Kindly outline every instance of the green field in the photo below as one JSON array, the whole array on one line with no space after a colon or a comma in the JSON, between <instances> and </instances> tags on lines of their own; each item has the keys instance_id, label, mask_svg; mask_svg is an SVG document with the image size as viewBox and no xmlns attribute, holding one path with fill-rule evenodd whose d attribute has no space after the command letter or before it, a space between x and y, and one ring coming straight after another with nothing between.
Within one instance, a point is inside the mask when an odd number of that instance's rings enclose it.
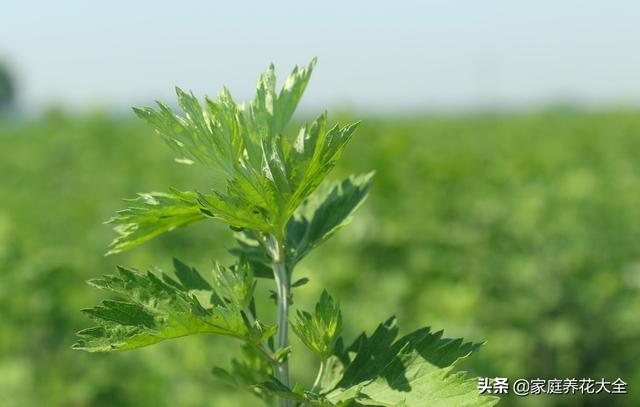
<instances>
[{"instance_id":1,"label":"green field","mask_svg":"<svg viewBox=\"0 0 640 407\"><path fill-rule=\"evenodd\" d=\"M583 112L558 109L536 113L430 116L410 118L366 118L332 178L376 169L375 189L351 225L302 263L297 274L312 279L293 306L310 307L302 298L316 299L324 286L342 302L348 339L395 313L405 331L427 325L475 341L487 340L486 346L463 366L478 376L520 378L623 378L629 385L629 396L536 396L505 399L504 406L640 406L640 139L640 114L635 111ZM124 206L120 198L172 186L182 189L207 188L207 171L173 163L171 152L149 128L135 120L99 114L75 116L56 111L31 120L0 120L0 407L74 406L260 406L258 401L219 385L209 371L214 364L228 364L234 341L207 337L182 339L135 352L87 354L70 350L76 331L91 324L78 310L94 305L101 295L83 281L112 271L115 264L168 269L174 256L207 271L213 258L227 259L226 250L233 244L225 227L211 221L175 231L123 255L102 256L115 233L100 223ZM293 366L294 373L315 362L310 356Z\"/></svg>"}]
</instances>

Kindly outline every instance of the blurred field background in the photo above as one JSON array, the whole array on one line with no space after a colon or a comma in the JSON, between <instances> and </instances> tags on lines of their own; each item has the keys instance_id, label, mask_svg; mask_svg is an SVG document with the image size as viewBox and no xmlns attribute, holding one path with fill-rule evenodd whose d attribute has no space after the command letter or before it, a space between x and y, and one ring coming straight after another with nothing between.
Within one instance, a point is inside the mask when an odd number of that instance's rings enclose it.
<instances>
[{"instance_id":1,"label":"blurred field background","mask_svg":"<svg viewBox=\"0 0 640 407\"><path fill-rule=\"evenodd\" d=\"M631 406L640 404L640 394L632 387L640 382L640 323L640 249L638 245L640 217L640 114L636 111L578 111L555 109L535 113L433 116L420 118L366 118L333 179L352 172L377 171L375 188L353 224L302 263L297 275L311 277L311 283L297 290L296 306L309 306L325 286L343 302L348 337L373 328L378 322L395 313L405 331L427 324L450 335L489 341L464 367L478 375L517 378L620 377L632 385L629 397L531 397L505 400L505 406ZM212 222L180 229L125 254L106 258L102 256L113 232L100 222L122 207L121 197L132 197L136 192L207 185L207 171L173 163L170 151L150 129L131 118L99 114L71 115L58 110L28 121L4 119L0 128L0 405L8 407L37 406L250 406L259 404L215 383L209 372L212 365L228 363L232 341L190 337L139 351L110 354L86 354L70 350L74 332L90 324L78 310L93 305L102 295L83 281L111 271L115 264L169 269L172 256L206 269L212 258L223 258L231 243L229 229ZM306 358L293 368L299 373L314 360Z\"/></svg>"},{"instance_id":2,"label":"blurred field background","mask_svg":"<svg viewBox=\"0 0 640 407\"><path fill-rule=\"evenodd\" d=\"M204 169L176 164L167 146L128 110L156 99L173 102L172 85L212 96L225 84L239 100L252 98L256 75L273 60L281 81L292 66L320 57L296 121L328 109L331 121L364 121L331 179L376 170L375 187L352 224L302 262L296 274L312 281L295 291L295 307L310 308L324 286L342 302L348 340L395 313L404 332L427 325L453 336L488 343L462 367L481 377L622 379L629 384L629 396L507 397L501 405L519 407L640 406L640 54L638 50L640 3L627 0L600 2L539 0L535 2L406 0L378 5L365 1L300 3L292 0L261 2L91 2L68 0L59 2L10 2L0 12L0 407L252 407L260 402L217 384L209 371L215 365L227 365L237 346L232 340L198 337L171 341L142 350L112 354L87 354L70 350L75 332L92 324L79 311L104 298L84 281L113 271L115 265L170 270L173 256L206 272L214 259L229 260L230 230L211 221L176 230L127 253L110 257L102 256L115 233L102 223L138 192L207 188L211 179ZM307 385L317 363L294 341L298 354L292 372Z\"/></svg>"}]
</instances>

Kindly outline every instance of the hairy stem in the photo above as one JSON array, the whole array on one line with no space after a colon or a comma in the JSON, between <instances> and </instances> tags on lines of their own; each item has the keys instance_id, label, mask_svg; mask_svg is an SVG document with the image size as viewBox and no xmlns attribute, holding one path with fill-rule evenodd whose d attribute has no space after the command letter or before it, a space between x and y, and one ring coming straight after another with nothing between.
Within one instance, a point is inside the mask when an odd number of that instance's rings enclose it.
<instances>
[{"instance_id":1,"label":"hairy stem","mask_svg":"<svg viewBox=\"0 0 640 407\"><path fill-rule=\"evenodd\" d=\"M267 247L272 258L272 269L273 269L277 295L277 319L278 329L276 339L276 351L288 346L288 321L290 288L290 280L286 269L285 256L282 244L279 240L272 235L267 238ZM290 378L289 373L288 360L285 358L282 362L275 367L275 375L278 380L288 387L290 387ZM290 407L291 403L285 399L280 399L280 407Z\"/></svg>"}]
</instances>

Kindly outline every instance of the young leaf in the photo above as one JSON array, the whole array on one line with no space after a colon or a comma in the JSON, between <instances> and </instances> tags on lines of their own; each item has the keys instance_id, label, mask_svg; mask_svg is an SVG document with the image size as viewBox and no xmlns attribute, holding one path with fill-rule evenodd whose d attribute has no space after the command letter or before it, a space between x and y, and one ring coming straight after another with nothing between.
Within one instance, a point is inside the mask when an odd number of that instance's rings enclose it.
<instances>
[{"instance_id":1,"label":"young leaf","mask_svg":"<svg viewBox=\"0 0 640 407\"><path fill-rule=\"evenodd\" d=\"M325 290L316 306L313 314L299 310L297 313L297 319L291 323L292 329L296 334L308 348L320 356L323 360L327 358L331 355L335 343L341 333L342 323L342 316L339 307Z\"/></svg>"},{"instance_id":2,"label":"young leaf","mask_svg":"<svg viewBox=\"0 0 640 407\"><path fill-rule=\"evenodd\" d=\"M300 100L305 90L313 69L316 63L315 57L311 62L308 67L304 68L295 67L286 81L278 97L273 116L273 126L272 133L281 133L293 115Z\"/></svg>"},{"instance_id":3,"label":"young leaf","mask_svg":"<svg viewBox=\"0 0 640 407\"><path fill-rule=\"evenodd\" d=\"M101 279L91 280L89 284L122 297L124 301L105 300L101 305L84 311L98 326L78 332L79 340L73 348L94 352L132 349L157 343L164 340L193 334L204 333L224 335L238 338L256 345L275 333L274 329L257 323L250 326L245 321L240 309L231 301L215 304L207 304L199 300L194 291L207 291L207 282L196 271L177 262L178 268L177 274L178 282L165 275L162 280L151 272L143 273L119 267L117 275L108 275ZM214 286L208 293L208 298L227 292Z\"/></svg>"},{"instance_id":4,"label":"young leaf","mask_svg":"<svg viewBox=\"0 0 640 407\"><path fill-rule=\"evenodd\" d=\"M298 262L312 249L331 237L340 229L350 223L354 213L364 202L372 185L373 173L349 177L317 192L307 199L290 220L287 225L287 243L288 257L292 265Z\"/></svg>"},{"instance_id":5,"label":"young leaf","mask_svg":"<svg viewBox=\"0 0 640 407\"><path fill-rule=\"evenodd\" d=\"M205 218L199 207L194 193L187 192L170 194L155 192L140 194L138 198L127 200L131 207L120 211L116 215L105 223L116 225L115 230L119 235L111 244L107 255L118 253L132 248L162 233L172 230L177 227L189 224Z\"/></svg>"},{"instance_id":6,"label":"young leaf","mask_svg":"<svg viewBox=\"0 0 640 407\"><path fill-rule=\"evenodd\" d=\"M206 165L226 180L226 190L216 190L211 194L199 196L199 203L209 216L234 226L282 236L286 222L298 207L319 185L341 156L357 125L328 128L325 113L303 128L296 137L286 137L283 132L294 111L307 84L314 65L315 59L304 69L295 68L278 95L275 90L275 76L273 66L259 78L255 100L246 108L237 104L225 88L216 101L207 99L203 107L193 95L177 89L178 102L185 116L177 115L162 103L157 110L152 108L134 109L137 115L152 125L169 145L178 152L180 161L198 162Z\"/></svg>"},{"instance_id":7,"label":"young leaf","mask_svg":"<svg viewBox=\"0 0 640 407\"><path fill-rule=\"evenodd\" d=\"M275 196L274 192L265 192L270 188L269 185L263 185L263 190L264 196L259 196L255 191L246 191L251 188L249 184L243 181L237 181L228 184L227 193L220 193L215 191L210 194L198 194L198 203L201 207L202 212L208 217L230 225L237 228L243 228L264 231L274 229L274 224L271 219L268 208L276 205L265 196Z\"/></svg>"},{"instance_id":8,"label":"young leaf","mask_svg":"<svg viewBox=\"0 0 640 407\"><path fill-rule=\"evenodd\" d=\"M229 268L216 264L214 268L214 278L217 288L217 294L228 301L232 302L234 307L243 310L248 309L250 303L254 294L256 283L253 277L253 271L251 265L247 260L241 259L240 262Z\"/></svg>"},{"instance_id":9,"label":"young leaf","mask_svg":"<svg viewBox=\"0 0 640 407\"><path fill-rule=\"evenodd\" d=\"M364 202L372 185L373 179L373 172L362 175L349 177L340 182L335 182L322 187L307 199L287 222L285 239L286 239L285 249L287 253L286 259L288 268L292 269L311 250L330 238L339 230L350 222L354 213ZM242 230L234 234L239 246L231 251L235 255L244 255L252 261L258 264L269 265L271 260L265 250L258 233L248 230ZM271 277L272 273L268 272L263 277Z\"/></svg>"}]
</instances>

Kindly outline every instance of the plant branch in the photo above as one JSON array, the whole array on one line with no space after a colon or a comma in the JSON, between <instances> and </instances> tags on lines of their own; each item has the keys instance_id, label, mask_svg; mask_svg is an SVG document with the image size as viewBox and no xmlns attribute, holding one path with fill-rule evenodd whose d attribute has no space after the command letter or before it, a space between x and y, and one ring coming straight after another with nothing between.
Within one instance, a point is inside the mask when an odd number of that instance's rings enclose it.
<instances>
[{"instance_id":1,"label":"plant branch","mask_svg":"<svg viewBox=\"0 0 640 407\"><path fill-rule=\"evenodd\" d=\"M277 295L277 319L278 329L276 337L276 351L284 348L288 346L288 321L290 288L290 279L286 268L285 257L282 242L273 235L268 235L266 242L267 249L271 256ZM285 358L282 362L275 367L275 377L282 383L290 388L290 378L289 373L288 360ZM291 403L285 399L280 399L280 407L290 407Z\"/></svg>"}]
</instances>

